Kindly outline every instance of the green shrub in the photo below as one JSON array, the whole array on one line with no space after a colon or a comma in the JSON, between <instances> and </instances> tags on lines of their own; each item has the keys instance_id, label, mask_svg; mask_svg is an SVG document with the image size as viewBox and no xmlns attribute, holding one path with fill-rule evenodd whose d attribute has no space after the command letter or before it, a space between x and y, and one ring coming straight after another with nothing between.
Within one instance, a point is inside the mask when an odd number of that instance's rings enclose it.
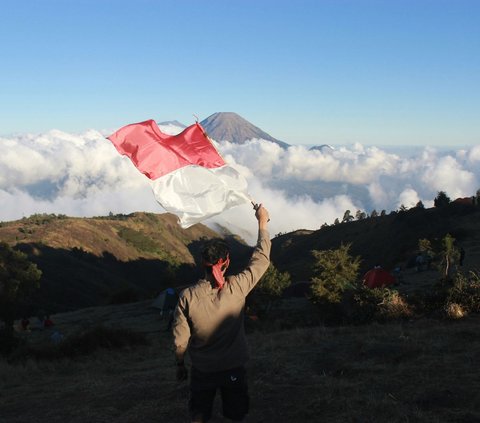
<instances>
[{"instance_id":1,"label":"green shrub","mask_svg":"<svg viewBox=\"0 0 480 423\"><path fill-rule=\"evenodd\" d=\"M270 297L280 297L283 291L291 284L291 280L289 272L279 272L272 263L267 270L260 280L256 287L257 290L266 295Z\"/></svg>"},{"instance_id":2,"label":"green shrub","mask_svg":"<svg viewBox=\"0 0 480 423\"><path fill-rule=\"evenodd\" d=\"M396 289L384 288L369 288L365 286L357 286L352 291L352 301L350 301L351 308L348 316L351 323L358 324L370 323L371 321L382 322L406 318L412 316L413 313L412 308Z\"/></svg>"},{"instance_id":3,"label":"green shrub","mask_svg":"<svg viewBox=\"0 0 480 423\"><path fill-rule=\"evenodd\" d=\"M349 321L354 324L363 324L371 322L375 319L378 314L378 309L383 300L383 288L376 288L372 289L362 285L358 285L353 289L346 293L347 303L346 301L347 306L345 307L346 315Z\"/></svg>"},{"instance_id":4,"label":"green shrub","mask_svg":"<svg viewBox=\"0 0 480 423\"><path fill-rule=\"evenodd\" d=\"M261 317L267 315L274 306L274 305L280 298L283 292L291 283L290 273L286 272L279 272L272 263L269 267L256 286L254 290L249 297L248 304L251 312Z\"/></svg>"},{"instance_id":5,"label":"green shrub","mask_svg":"<svg viewBox=\"0 0 480 423\"><path fill-rule=\"evenodd\" d=\"M316 260L314 267L314 278L312 278L312 299L316 302L322 304L338 304L342 301L344 291L353 287L357 277L360 263L359 257L352 258L349 253L350 244L342 245L336 250L311 251Z\"/></svg>"},{"instance_id":6,"label":"green shrub","mask_svg":"<svg viewBox=\"0 0 480 423\"><path fill-rule=\"evenodd\" d=\"M480 275L473 271L466 275L462 273L457 273L451 287L448 289L446 299L446 308L448 309L451 304L456 304L462 308L465 313L476 313L480 312Z\"/></svg>"}]
</instances>

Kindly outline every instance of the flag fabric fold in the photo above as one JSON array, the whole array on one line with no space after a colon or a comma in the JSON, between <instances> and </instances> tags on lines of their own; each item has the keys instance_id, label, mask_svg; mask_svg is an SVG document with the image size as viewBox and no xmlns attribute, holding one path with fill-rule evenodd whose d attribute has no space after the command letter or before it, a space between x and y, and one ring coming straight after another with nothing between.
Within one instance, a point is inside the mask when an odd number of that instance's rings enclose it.
<instances>
[{"instance_id":1,"label":"flag fabric fold","mask_svg":"<svg viewBox=\"0 0 480 423\"><path fill-rule=\"evenodd\" d=\"M147 121L125 126L108 137L120 154L128 156L137 169L150 179L155 198L166 211L176 214L179 218L182 228L186 228L237 205L250 202L245 179L234 169L226 164L213 145L199 123L190 126L177 135L163 134L154 120Z\"/></svg>"}]
</instances>

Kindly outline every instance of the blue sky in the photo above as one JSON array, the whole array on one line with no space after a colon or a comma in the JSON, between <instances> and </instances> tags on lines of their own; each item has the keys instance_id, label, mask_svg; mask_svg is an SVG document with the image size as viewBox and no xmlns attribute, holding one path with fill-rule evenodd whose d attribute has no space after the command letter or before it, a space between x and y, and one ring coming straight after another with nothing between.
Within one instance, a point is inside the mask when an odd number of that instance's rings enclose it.
<instances>
[{"instance_id":1,"label":"blue sky","mask_svg":"<svg viewBox=\"0 0 480 423\"><path fill-rule=\"evenodd\" d=\"M43 132L54 128L70 132L81 132L91 128L111 130L126 124L151 118L161 121L176 119L186 124L193 123L193 112L202 119L217 111L234 111L275 137L290 143L320 143L343 144L358 142L369 145L476 145L480 140L480 1L451 0L317 1L250 0L234 1L60 0L25 1L1 1L0 34L0 135L28 132Z\"/></svg>"}]
</instances>

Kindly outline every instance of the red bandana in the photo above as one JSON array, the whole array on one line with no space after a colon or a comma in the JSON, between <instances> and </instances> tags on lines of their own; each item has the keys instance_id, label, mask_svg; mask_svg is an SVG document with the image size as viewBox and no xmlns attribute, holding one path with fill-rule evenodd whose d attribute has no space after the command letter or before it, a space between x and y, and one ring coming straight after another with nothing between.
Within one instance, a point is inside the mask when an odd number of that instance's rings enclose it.
<instances>
[{"instance_id":1,"label":"red bandana","mask_svg":"<svg viewBox=\"0 0 480 423\"><path fill-rule=\"evenodd\" d=\"M216 285L218 289L222 289L222 288L225 283L224 273L225 271L228 267L230 262L229 257L228 255L225 260L221 259L219 259L219 260L216 264L212 265L209 263L205 263L206 266L210 266L212 269L212 274L216 283Z\"/></svg>"}]
</instances>

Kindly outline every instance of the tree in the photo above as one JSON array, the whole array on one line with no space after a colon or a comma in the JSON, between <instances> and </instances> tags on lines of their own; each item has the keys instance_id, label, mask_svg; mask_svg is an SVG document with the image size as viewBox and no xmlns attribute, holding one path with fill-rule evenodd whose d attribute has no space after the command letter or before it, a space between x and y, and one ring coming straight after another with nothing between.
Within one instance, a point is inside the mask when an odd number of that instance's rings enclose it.
<instances>
[{"instance_id":1,"label":"tree","mask_svg":"<svg viewBox=\"0 0 480 423\"><path fill-rule=\"evenodd\" d=\"M325 250L321 251L317 250L311 251L316 261L313 268L314 276L312 279L312 294L314 301L321 303L329 303L337 304L341 302L343 292L347 289L352 287L357 278L360 262L360 257L352 258L348 252L352 244L342 245L337 250Z\"/></svg>"},{"instance_id":2,"label":"tree","mask_svg":"<svg viewBox=\"0 0 480 423\"><path fill-rule=\"evenodd\" d=\"M418 201L415 206L415 208L422 209L426 208L425 207L422 201Z\"/></svg>"},{"instance_id":3,"label":"tree","mask_svg":"<svg viewBox=\"0 0 480 423\"><path fill-rule=\"evenodd\" d=\"M271 309L273 301L281 297L283 292L291 283L290 273L286 272L279 272L271 262L269 267L258 283L255 289L255 298L254 302L263 314L267 314Z\"/></svg>"},{"instance_id":4,"label":"tree","mask_svg":"<svg viewBox=\"0 0 480 423\"><path fill-rule=\"evenodd\" d=\"M338 218L336 218L334 222L334 225L339 225L340 223Z\"/></svg>"},{"instance_id":5,"label":"tree","mask_svg":"<svg viewBox=\"0 0 480 423\"><path fill-rule=\"evenodd\" d=\"M366 218L366 213L360 210L357 210L356 214L355 216L357 220L362 220Z\"/></svg>"},{"instance_id":6,"label":"tree","mask_svg":"<svg viewBox=\"0 0 480 423\"><path fill-rule=\"evenodd\" d=\"M373 210L372 211L370 215L371 218L375 218L378 217L378 213L375 209Z\"/></svg>"},{"instance_id":7,"label":"tree","mask_svg":"<svg viewBox=\"0 0 480 423\"><path fill-rule=\"evenodd\" d=\"M437 207L444 207L448 205L451 201L450 199L444 191L439 191L437 195L434 200L434 206Z\"/></svg>"},{"instance_id":8,"label":"tree","mask_svg":"<svg viewBox=\"0 0 480 423\"><path fill-rule=\"evenodd\" d=\"M13 326L14 320L18 312L19 307L32 291L39 287L39 281L41 276L41 272L34 263L30 262L25 254L19 251L14 250L6 242L0 242L0 318L5 324L5 329L8 336L13 336Z\"/></svg>"},{"instance_id":9,"label":"tree","mask_svg":"<svg viewBox=\"0 0 480 423\"><path fill-rule=\"evenodd\" d=\"M386 210L382 209L384 210L381 210L380 216L383 216L381 217L386 216Z\"/></svg>"},{"instance_id":10,"label":"tree","mask_svg":"<svg viewBox=\"0 0 480 423\"><path fill-rule=\"evenodd\" d=\"M399 212L405 212L407 211L407 207L403 204L401 204L399 208Z\"/></svg>"},{"instance_id":11,"label":"tree","mask_svg":"<svg viewBox=\"0 0 480 423\"><path fill-rule=\"evenodd\" d=\"M448 279L450 275L451 266L453 262L458 260L460 256L460 252L455 244L455 238L448 233L442 240L443 246L443 260L442 264L444 267L444 275L445 279Z\"/></svg>"},{"instance_id":12,"label":"tree","mask_svg":"<svg viewBox=\"0 0 480 423\"><path fill-rule=\"evenodd\" d=\"M347 209L344 214L342 221L342 223L346 223L351 221L355 218L351 215L351 211Z\"/></svg>"},{"instance_id":13,"label":"tree","mask_svg":"<svg viewBox=\"0 0 480 423\"><path fill-rule=\"evenodd\" d=\"M421 253L424 253L428 255L433 256L434 253L433 250L430 240L426 239L419 239L418 244L418 248Z\"/></svg>"}]
</instances>

